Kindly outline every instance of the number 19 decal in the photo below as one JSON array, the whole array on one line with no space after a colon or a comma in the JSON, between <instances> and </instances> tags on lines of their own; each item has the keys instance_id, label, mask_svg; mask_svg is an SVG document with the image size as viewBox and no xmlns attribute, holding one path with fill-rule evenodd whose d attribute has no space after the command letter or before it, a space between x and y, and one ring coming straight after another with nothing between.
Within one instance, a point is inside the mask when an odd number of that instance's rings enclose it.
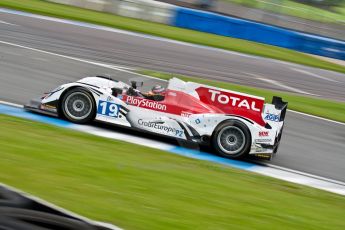
<instances>
[{"instance_id":1,"label":"number 19 decal","mask_svg":"<svg viewBox=\"0 0 345 230\"><path fill-rule=\"evenodd\" d=\"M98 106L97 113L103 115L117 118L118 116L120 106L114 103L108 102L109 101L104 101L100 100Z\"/></svg>"}]
</instances>

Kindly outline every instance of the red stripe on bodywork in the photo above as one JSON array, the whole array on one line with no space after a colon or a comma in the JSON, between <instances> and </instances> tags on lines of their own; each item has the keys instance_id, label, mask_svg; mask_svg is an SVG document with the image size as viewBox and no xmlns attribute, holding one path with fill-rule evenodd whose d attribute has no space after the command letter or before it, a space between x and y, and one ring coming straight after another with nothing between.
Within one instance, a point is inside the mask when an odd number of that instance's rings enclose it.
<instances>
[{"instance_id":1,"label":"red stripe on bodywork","mask_svg":"<svg viewBox=\"0 0 345 230\"><path fill-rule=\"evenodd\" d=\"M225 114L241 116L245 118L249 119L263 126L266 124L262 117L262 113L264 105L264 100L259 98L253 97L232 92L223 91L210 88L202 87L195 89L200 98L201 102L218 108Z\"/></svg>"},{"instance_id":2,"label":"red stripe on bodywork","mask_svg":"<svg viewBox=\"0 0 345 230\"><path fill-rule=\"evenodd\" d=\"M139 97L123 95L123 101L130 105L165 113L183 116L190 114L202 114L209 113L233 115L240 116L251 120L264 127L265 123L261 116L265 100L230 92L222 91L204 87L200 87L196 89L199 99L189 94L180 91L172 90L167 90L165 94L165 99L162 101L154 101Z\"/></svg>"}]
</instances>

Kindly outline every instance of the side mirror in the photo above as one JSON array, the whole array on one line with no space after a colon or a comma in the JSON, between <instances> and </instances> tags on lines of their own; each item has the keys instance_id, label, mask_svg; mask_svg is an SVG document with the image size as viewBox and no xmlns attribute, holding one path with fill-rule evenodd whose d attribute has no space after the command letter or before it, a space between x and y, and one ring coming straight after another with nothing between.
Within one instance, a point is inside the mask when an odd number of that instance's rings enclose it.
<instances>
[{"instance_id":1,"label":"side mirror","mask_svg":"<svg viewBox=\"0 0 345 230\"><path fill-rule=\"evenodd\" d=\"M131 86L133 89L137 89L137 87L142 87L143 86L143 82L131 81L130 84L131 82Z\"/></svg>"},{"instance_id":2,"label":"side mirror","mask_svg":"<svg viewBox=\"0 0 345 230\"><path fill-rule=\"evenodd\" d=\"M119 96L118 95L123 93L123 89L119 88L111 88L112 91L112 95L115 97Z\"/></svg>"}]
</instances>

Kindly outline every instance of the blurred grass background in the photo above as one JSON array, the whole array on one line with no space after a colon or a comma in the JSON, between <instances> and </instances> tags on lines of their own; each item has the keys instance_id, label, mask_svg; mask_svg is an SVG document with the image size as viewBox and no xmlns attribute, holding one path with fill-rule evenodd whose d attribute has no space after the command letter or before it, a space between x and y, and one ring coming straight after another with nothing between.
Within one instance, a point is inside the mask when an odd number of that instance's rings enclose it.
<instances>
[{"instance_id":1,"label":"blurred grass background","mask_svg":"<svg viewBox=\"0 0 345 230\"><path fill-rule=\"evenodd\" d=\"M315 4L310 3L313 1L303 1L281 0L221 0L242 5L253 8L256 8L275 13L287 15L316 21L325 22L341 22L345 23L345 1L344 1L338 5L332 5L329 3L328 7L326 1L315 1L314 0ZM321 4L322 2L326 2L325 4ZM309 4L305 3L309 2Z\"/></svg>"}]
</instances>

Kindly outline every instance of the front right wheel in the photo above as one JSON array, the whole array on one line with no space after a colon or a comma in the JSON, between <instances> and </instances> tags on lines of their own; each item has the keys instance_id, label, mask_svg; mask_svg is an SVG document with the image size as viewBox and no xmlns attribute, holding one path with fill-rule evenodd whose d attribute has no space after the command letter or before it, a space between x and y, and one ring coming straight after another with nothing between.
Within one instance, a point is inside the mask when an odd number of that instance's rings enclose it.
<instances>
[{"instance_id":1,"label":"front right wheel","mask_svg":"<svg viewBox=\"0 0 345 230\"><path fill-rule=\"evenodd\" d=\"M220 124L216 129L212 137L212 142L213 146L219 155L229 158L241 158L248 154L250 150L251 141L251 137L250 132L247 126L242 122L235 120L229 120Z\"/></svg>"}]
</instances>

